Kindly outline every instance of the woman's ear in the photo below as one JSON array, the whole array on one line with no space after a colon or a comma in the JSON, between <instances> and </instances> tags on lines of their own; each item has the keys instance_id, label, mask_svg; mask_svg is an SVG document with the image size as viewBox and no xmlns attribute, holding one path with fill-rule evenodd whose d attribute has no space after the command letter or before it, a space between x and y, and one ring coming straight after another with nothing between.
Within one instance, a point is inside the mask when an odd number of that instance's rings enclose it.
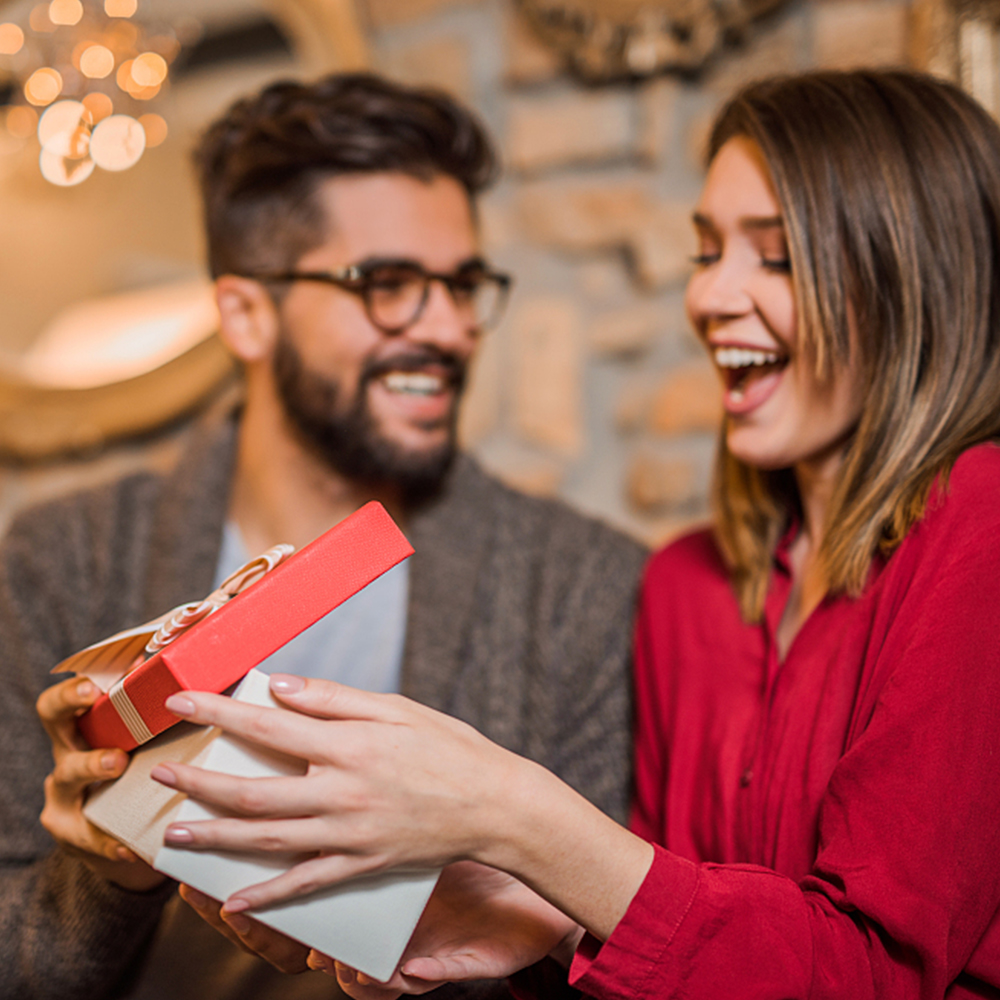
<instances>
[{"instance_id":1,"label":"woman's ear","mask_svg":"<svg viewBox=\"0 0 1000 1000\"><path fill-rule=\"evenodd\" d=\"M263 284L255 280L233 275L222 275L215 280L215 295L220 318L219 336L234 356L244 363L251 363L269 358L276 342L280 327L280 319L277 306Z\"/></svg>"}]
</instances>

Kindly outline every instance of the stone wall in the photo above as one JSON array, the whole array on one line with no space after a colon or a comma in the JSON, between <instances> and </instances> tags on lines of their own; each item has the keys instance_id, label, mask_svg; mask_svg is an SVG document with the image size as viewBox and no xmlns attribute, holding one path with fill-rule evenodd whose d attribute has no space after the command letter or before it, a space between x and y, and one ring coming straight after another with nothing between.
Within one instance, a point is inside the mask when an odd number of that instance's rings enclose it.
<instances>
[{"instance_id":1,"label":"stone wall","mask_svg":"<svg viewBox=\"0 0 1000 1000\"><path fill-rule=\"evenodd\" d=\"M362 0L375 63L379 70L409 82L435 84L454 92L477 108L499 141L506 165L504 180L486 199L483 218L486 248L493 261L516 276L516 290L505 322L484 344L464 417L464 438L491 468L522 489L563 497L656 545L704 516L719 414L718 381L684 319L683 292L693 245L688 218L701 182L701 151L711 119L723 100L742 83L770 72L859 65L904 64L908 54L909 0L816 0L791 3L755 26L745 44L729 50L697 79L662 77L646 82L588 87L575 80L537 39L510 0Z\"/></svg>"}]
</instances>

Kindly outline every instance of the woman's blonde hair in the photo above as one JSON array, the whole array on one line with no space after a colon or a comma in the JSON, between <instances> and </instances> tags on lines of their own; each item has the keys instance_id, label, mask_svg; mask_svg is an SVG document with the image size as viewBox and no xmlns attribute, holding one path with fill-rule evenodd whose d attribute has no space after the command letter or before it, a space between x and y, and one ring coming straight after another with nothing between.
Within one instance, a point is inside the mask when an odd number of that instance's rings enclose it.
<instances>
[{"instance_id":1,"label":"woman's blonde hair","mask_svg":"<svg viewBox=\"0 0 1000 1000\"><path fill-rule=\"evenodd\" d=\"M768 165L785 222L799 317L799 339L822 381L850 357L865 392L863 413L847 448L828 515L820 556L831 592L860 594L876 555L889 555L923 514L935 479L945 484L955 458L971 445L1000 435L1000 129L984 110L958 88L930 77L902 71L809 74L761 81L743 90L720 113L709 140L709 162L729 139L743 135L758 145ZM740 462L727 451L723 427L714 491L717 537L731 572L744 618L760 621L776 543L798 506L798 494L790 470L762 471Z\"/></svg>"}]
</instances>

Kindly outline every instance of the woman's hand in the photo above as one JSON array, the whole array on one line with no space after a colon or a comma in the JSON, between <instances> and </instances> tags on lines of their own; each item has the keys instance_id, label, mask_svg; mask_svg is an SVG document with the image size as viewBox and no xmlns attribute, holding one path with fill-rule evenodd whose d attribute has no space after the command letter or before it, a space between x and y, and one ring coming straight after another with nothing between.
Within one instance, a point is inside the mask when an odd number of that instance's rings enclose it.
<instances>
[{"instance_id":1,"label":"woman's hand","mask_svg":"<svg viewBox=\"0 0 1000 1000\"><path fill-rule=\"evenodd\" d=\"M223 912L234 913L279 902L355 877L395 867L438 868L459 860L476 861L513 875L602 940L608 937L624 913L652 863L653 847L623 828L541 766L493 744L467 724L397 695L372 694L329 682L275 674L271 679L271 692L295 712L246 705L218 695L190 692L172 696L166 703L170 710L194 723L215 725L250 741L310 762L304 777L239 778L170 762L152 769L152 777L234 817L170 825L164 838L171 846L312 855L271 880L241 890L224 903Z\"/></svg>"},{"instance_id":2,"label":"woman's hand","mask_svg":"<svg viewBox=\"0 0 1000 1000\"><path fill-rule=\"evenodd\" d=\"M460 862L445 868L401 960L399 969L387 983L379 983L314 952L310 957L310 966L336 975L342 988L356 1000L390 1000L402 993L425 993L445 982L503 978L542 959L569 939L573 947L582 932L578 925L510 875L472 862Z\"/></svg>"},{"instance_id":3,"label":"woman's hand","mask_svg":"<svg viewBox=\"0 0 1000 1000\"><path fill-rule=\"evenodd\" d=\"M480 857L486 842L500 833L521 771L539 768L491 743L466 724L396 695L374 695L329 682L279 676L272 678L272 691L297 710L293 713L242 704L217 695L187 692L169 699L167 707L193 722L217 725L231 733L310 762L306 776L257 779L239 778L172 763L156 767L152 777L205 803L248 819L224 819L170 825L165 840L173 846L265 852L320 853L268 882L242 891L226 903L226 912L262 906L352 877L402 865L435 868L459 859Z\"/></svg>"}]
</instances>

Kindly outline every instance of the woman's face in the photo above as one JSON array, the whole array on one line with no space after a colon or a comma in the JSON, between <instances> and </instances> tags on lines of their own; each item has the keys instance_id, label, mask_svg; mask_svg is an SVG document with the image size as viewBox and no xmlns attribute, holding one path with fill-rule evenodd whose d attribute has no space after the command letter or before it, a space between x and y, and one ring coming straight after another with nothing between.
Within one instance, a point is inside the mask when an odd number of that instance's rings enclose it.
<instances>
[{"instance_id":1,"label":"woman's face","mask_svg":"<svg viewBox=\"0 0 1000 1000\"><path fill-rule=\"evenodd\" d=\"M699 247L696 272L688 284L686 302L689 318L707 347L723 382L727 445L733 455L745 463L765 470L841 460L842 448L857 423L863 406L858 378L853 365L837 367L828 383L817 380L813 360L798 342L798 320L783 218L765 161L755 142L740 136L726 142L712 162L694 218Z\"/></svg>"}]
</instances>

